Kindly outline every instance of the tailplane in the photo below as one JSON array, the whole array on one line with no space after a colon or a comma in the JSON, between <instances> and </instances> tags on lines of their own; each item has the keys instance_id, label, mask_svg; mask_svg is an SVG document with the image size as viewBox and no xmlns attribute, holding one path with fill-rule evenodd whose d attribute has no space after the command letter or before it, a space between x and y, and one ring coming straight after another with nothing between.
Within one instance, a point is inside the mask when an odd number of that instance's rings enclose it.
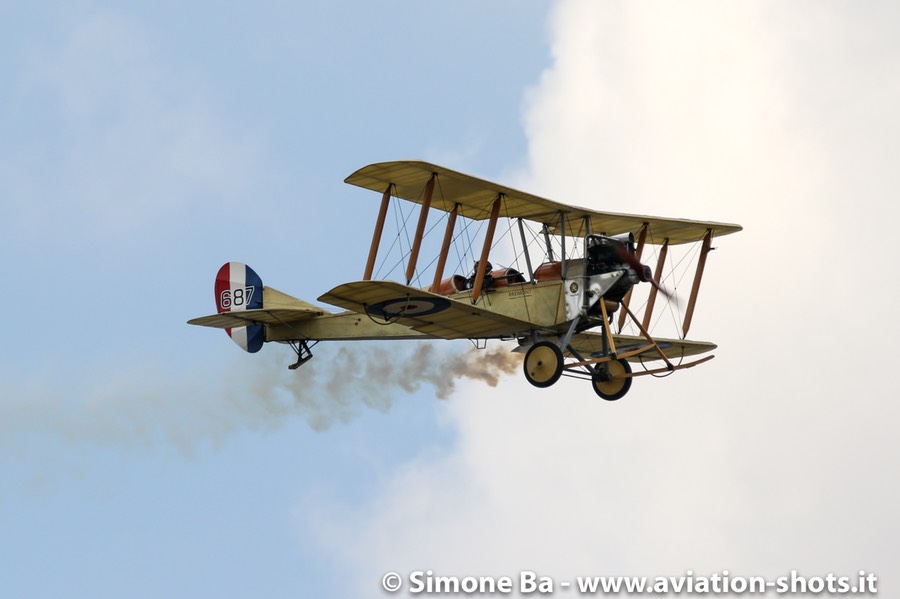
<instances>
[{"instance_id":1,"label":"tailplane","mask_svg":"<svg viewBox=\"0 0 900 599\"><path fill-rule=\"evenodd\" d=\"M259 275L248 266L239 262L228 262L219 269L215 282L216 314L188 320L188 324L224 329L234 342L247 352L254 353L260 350L268 336L267 327L292 327L301 322L329 314L321 308L270 287L264 286ZM305 351L298 351L298 357L302 359L308 351L307 337L298 332L297 342L303 344Z\"/></svg>"}]
</instances>

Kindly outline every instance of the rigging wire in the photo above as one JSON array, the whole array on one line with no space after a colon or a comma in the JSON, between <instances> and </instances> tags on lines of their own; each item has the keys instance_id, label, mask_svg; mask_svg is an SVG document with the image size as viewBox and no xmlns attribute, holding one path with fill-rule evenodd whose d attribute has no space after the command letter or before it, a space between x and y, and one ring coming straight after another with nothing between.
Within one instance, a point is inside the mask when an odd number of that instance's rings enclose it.
<instances>
[{"instance_id":1,"label":"rigging wire","mask_svg":"<svg viewBox=\"0 0 900 599\"><path fill-rule=\"evenodd\" d=\"M407 227L407 223L413 211L412 208L404 214L403 205L397 195L391 197L396 207L390 211L394 214L396 232L395 238L387 252L376 273L375 278L387 278L393 275L394 271L403 263L404 257L408 255L411 248L411 244ZM381 273L387 265L391 255L395 247L399 249L400 259L391 266L390 270L383 275ZM404 233L406 238L408 250L404 250L403 245L403 237Z\"/></svg>"}]
</instances>

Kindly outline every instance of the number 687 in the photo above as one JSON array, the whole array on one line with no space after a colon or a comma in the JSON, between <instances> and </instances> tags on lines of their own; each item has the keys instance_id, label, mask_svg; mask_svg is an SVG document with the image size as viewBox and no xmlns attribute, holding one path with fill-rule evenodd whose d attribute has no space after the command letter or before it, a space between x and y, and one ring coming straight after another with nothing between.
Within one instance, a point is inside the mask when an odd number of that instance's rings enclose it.
<instances>
[{"instance_id":1,"label":"number 687","mask_svg":"<svg viewBox=\"0 0 900 599\"><path fill-rule=\"evenodd\" d=\"M224 309L241 308L250 304L253 294L254 289L251 285L245 288L227 289L222 291L220 295L220 306Z\"/></svg>"}]
</instances>

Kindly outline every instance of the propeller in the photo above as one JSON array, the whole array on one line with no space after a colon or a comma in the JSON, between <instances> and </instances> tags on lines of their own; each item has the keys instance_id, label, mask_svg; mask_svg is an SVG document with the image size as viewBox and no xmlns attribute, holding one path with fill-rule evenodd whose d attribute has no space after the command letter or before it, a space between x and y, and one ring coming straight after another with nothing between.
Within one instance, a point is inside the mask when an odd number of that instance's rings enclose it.
<instances>
[{"instance_id":1,"label":"propeller","mask_svg":"<svg viewBox=\"0 0 900 599\"><path fill-rule=\"evenodd\" d=\"M624 245L618 245L618 257L635 271L642 282L648 282L668 299L672 299L673 295L660 284L651 276L648 276L649 268L642 264L635 255L630 252Z\"/></svg>"}]
</instances>

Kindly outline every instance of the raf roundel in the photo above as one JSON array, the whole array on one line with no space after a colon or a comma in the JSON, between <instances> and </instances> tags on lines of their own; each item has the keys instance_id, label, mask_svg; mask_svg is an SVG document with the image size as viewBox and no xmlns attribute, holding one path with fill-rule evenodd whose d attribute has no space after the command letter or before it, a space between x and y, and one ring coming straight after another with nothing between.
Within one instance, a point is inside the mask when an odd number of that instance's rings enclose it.
<instances>
[{"instance_id":1,"label":"raf roundel","mask_svg":"<svg viewBox=\"0 0 900 599\"><path fill-rule=\"evenodd\" d=\"M386 319L391 319L399 316L408 317L421 317L444 311L450 306L450 301L444 298L428 297L406 297L382 301L367 307L368 313Z\"/></svg>"}]
</instances>

